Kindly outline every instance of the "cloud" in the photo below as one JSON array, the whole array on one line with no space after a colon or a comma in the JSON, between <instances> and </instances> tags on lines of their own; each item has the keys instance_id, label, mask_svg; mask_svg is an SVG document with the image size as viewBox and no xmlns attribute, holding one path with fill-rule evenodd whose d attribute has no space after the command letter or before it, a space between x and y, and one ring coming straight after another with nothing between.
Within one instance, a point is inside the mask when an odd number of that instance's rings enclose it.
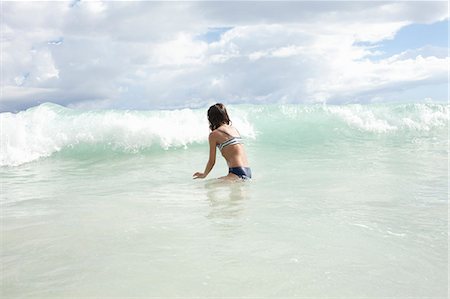
<instances>
[{"instance_id":1,"label":"cloud","mask_svg":"<svg viewBox=\"0 0 450 299\"><path fill-rule=\"evenodd\" d=\"M202 106L218 100L232 103L299 102L334 102L369 101L374 98L381 99L383 95L414 86L446 83L448 59L447 49L426 45L416 49L408 49L380 59L376 44L386 40L393 40L400 29L411 24L430 24L447 19L447 2L189 2L97 2L76 1L71 3L63 2L7 2L3 3L2 50L2 65L3 73L1 110L18 110L46 101L82 108L115 108L146 109Z\"/></svg>"}]
</instances>

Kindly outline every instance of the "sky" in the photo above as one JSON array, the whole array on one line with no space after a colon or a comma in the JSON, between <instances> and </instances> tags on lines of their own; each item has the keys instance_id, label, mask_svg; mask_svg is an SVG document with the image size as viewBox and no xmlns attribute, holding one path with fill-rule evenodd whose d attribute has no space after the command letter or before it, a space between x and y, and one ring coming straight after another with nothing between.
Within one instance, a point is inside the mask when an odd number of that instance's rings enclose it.
<instances>
[{"instance_id":1,"label":"sky","mask_svg":"<svg viewBox=\"0 0 450 299\"><path fill-rule=\"evenodd\" d=\"M16 112L48 101L73 108L86 109L171 109L204 107L216 102L229 104L314 103L330 104L396 102L447 101L449 55L448 48L448 1L397 1L393 2L359 1L183 1L179 2L135 1L74 1L63 2L1 1L1 92L0 111Z\"/></svg>"}]
</instances>

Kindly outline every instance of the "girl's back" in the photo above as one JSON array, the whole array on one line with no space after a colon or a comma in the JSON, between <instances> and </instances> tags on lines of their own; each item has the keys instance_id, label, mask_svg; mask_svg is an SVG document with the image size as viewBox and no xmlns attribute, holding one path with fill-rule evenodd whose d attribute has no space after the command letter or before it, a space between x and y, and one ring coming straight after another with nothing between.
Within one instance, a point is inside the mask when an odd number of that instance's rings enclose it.
<instances>
[{"instance_id":1,"label":"girl's back","mask_svg":"<svg viewBox=\"0 0 450 299\"><path fill-rule=\"evenodd\" d=\"M244 166L248 166L248 162L244 147L242 143L235 144L231 144L223 147L221 151L222 155L225 159L229 167ZM218 144L224 144L233 138L238 137L240 138L240 134L233 126L224 125L214 131L216 135L217 140Z\"/></svg>"}]
</instances>

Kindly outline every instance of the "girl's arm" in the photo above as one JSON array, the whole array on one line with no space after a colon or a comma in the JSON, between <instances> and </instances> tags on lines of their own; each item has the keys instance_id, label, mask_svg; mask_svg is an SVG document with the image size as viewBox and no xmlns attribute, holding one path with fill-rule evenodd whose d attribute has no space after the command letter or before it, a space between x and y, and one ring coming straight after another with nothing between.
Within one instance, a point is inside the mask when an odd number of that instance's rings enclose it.
<instances>
[{"instance_id":1,"label":"girl's arm","mask_svg":"<svg viewBox=\"0 0 450 299\"><path fill-rule=\"evenodd\" d=\"M209 173L212 169L215 164L216 154L216 141L212 133L209 136L209 145L210 149L209 154L209 159L206 165L205 169L203 173L199 172L197 172L193 175L194 179L201 178L205 178Z\"/></svg>"}]
</instances>

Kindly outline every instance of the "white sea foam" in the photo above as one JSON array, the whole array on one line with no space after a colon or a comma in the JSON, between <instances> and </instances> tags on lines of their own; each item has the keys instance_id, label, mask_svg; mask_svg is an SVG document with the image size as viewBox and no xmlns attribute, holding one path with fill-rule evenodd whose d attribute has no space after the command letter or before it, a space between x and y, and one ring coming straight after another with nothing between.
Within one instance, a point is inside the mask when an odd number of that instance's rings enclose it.
<instances>
[{"instance_id":1,"label":"white sea foam","mask_svg":"<svg viewBox=\"0 0 450 299\"><path fill-rule=\"evenodd\" d=\"M324 109L328 112L338 117L350 126L363 131L379 133L383 133L401 130L407 130L412 129L418 131L429 131L434 128L447 126L449 118L449 106L434 104L408 104L410 105L388 106L367 106L359 105L337 106L326 106Z\"/></svg>"},{"instance_id":2,"label":"white sea foam","mask_svg":"<svg viewBox=\"0 0 450 299\"><path fill-rule=\"evenodd\" d=\"M396 126L389 124L387 120L376 117L373 111L364 109L358 105L359 106L345 107L335 107L337 106L328 107L327 110L332 114L336 115L341 118L347 123L351 126L355 127L362 130L372 132L386 132L398 129Z\"/></svg>"},{"instance_id":3,"label":"white sea foam","mask_svg":"<svg viewBox=\"0 0 450 299\"><path fill-rule=\"evenodd\" d=\"M338 126L339 122L344 123L350 128L365 132L382 133L386 133L406 130L425 131L429 131L435 128L444 127L448 125L449 117L449 106L443 104L418 103L414 104L395 104L363 105L359 104L339 105L282 105L271 110L267 110L264 112L274 114L279 111L283 118L293 120L297 123L304 120L319 122L327 122L332 126Z\"/></svg>"}]
</instances>

